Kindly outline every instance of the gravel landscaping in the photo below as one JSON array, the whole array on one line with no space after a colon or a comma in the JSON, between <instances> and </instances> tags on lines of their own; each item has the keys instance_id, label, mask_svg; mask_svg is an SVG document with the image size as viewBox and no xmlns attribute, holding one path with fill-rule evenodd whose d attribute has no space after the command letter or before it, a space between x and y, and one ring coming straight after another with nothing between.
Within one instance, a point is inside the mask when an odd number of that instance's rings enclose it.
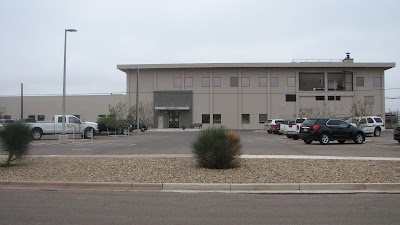
<instances>
[{"instance_id":1,"label":"gravel landscaping","mask_svg":"<svg viewBox=\"0 0 400 225\"><path fill-rule=\"evenodd\" d=\"M240 168L221 170L214 170L198 168L193 158L84 158L69 157L55 158L32 158L28 157L11 167L0 167L0 180L25 181L64 181L87 182L123 182L146 183L400 183L400 161L394 161L335 160L287 159L242 159Z\"/></svg>"}]
</instances>

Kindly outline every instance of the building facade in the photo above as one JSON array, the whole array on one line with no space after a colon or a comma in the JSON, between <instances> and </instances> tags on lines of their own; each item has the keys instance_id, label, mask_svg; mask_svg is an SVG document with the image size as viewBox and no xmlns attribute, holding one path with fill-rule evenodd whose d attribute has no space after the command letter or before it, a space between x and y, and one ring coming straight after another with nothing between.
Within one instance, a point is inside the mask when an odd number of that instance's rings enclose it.
<instances>
[{"instance_id":1,"label":"building facade","mask_svg":"<svg viewBox=\"0 0 400 225\"><path fill-rule=\"evenodd\" d=\"M170 64L139 64L117 65L117 69L126 73L126 95L66 96L66 114L76 115L86 121L96 121L98 117L109 113L109 105L115 105L121 102L125 102L129 105L135 105L137 101L148 110L140 115L151 117L152 126L156 128L173 128L190 127L196 124L202 124L203 129L210 126L223 126L233 129L263 129L264 122L268 119L290 119L298 117L306 110L316 111L318 115L340 118L349 116L352 105L357 103L369 105L372 110L371 114L384 117L385 111L384 75L386 70L394 67L396 63L356 63L348 57L343 60L324 62L307 61L303 62L279 63L258 63ZM23 110L22 118L34 118L38 120L50 120L54 114L61 114L62 104L62 96L29 96L23 98L23 105L20 97L0 97L0 107L6 109L5 117L16 119L20 118Z\"/></svg>"},{"instance_id":2,"label":"building facade","mask_svg":"<svg viewBox=\"0 0 400 225\"><path fill-rule=\"evenodd\" d=\"M265 121L271 118L291 119L297 117L302 110L307 109L319 111L320 115L340 118L348 116L354 103L371 105L372 115L385 116L384 74L385 70L395 67L395 63L355 63L349 57L341 61L329 62L256 63L208 64L142 64L120 65L116 67L127 74L127 100L130 105L136 104L138 93L138 101L152 104L154 108L154 127L161 128L189 127L200 122L204 127L221 125L233 129L262 129Z\"/></svg>"}]
</instances>

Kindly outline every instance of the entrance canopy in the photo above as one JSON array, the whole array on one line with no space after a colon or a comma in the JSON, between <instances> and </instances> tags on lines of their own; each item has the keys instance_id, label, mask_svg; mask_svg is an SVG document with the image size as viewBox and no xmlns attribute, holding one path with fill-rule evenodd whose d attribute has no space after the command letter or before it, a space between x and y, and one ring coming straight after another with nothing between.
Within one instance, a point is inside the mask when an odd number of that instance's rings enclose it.
<instances>
[{"instance_id":1,"label":"entrance canopy","mask_svg":"<svg viewBox=\"0 0 400 225\"><path fill-rule=\"evenodd\" d=\"M193 95L192 91L155 91L154 94L154 102L155 110L190 110L192 103Z\"/></svg>"}]
</instances>

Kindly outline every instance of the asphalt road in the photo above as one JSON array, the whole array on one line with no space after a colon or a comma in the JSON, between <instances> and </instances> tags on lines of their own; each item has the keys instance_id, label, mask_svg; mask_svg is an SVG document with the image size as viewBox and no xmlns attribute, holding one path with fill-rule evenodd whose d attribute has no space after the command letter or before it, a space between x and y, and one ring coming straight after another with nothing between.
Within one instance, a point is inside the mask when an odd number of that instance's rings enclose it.
<instances>
[{"instance_id":1,"label":"asphalt road","mask_svg":"<svg viewBox=\"0 0 400 225\"><path fill-rule=\"evenodd\" d=\"M103 135L97 136L92 140L76 140L66 144L59 144L57 137L46 137L48 140L33 141L32 146L30 151L30 155L120 155L143 154L187 154L191 153L191 145L198 132L187 132L179 131L165 132L160 131L158 132L146 132L138 134L135 133L129 136L111 136ZM325 146L315 142L310 145L305 144L302 140L292 140L283 135L277 135L260 132L246 131L237 131L240 135L243 146L244 154L259 155L307 155L330 156L349 156L372 157L400 157L400 144L393 139L393 131L389 130L382 133L381 137L367 137L365 143L360 145L349 141L342 145L335 141Z\"/></svg>"},{"instance_id":2,"label":"asphalt road","mask_svg":"<svg viewBox=\"0 0 400 225\"><path fill-rule=\"evenodd\" d=\"M392 194L255 194L200 193L129 192L105 191L86 191L82 190L68 191L23 190L3 189L0 192L0 223L5 225L32 224L123 224L214 224L349 224L398 224L400 220L400 195Z\"/></svg>"}]
</instances>

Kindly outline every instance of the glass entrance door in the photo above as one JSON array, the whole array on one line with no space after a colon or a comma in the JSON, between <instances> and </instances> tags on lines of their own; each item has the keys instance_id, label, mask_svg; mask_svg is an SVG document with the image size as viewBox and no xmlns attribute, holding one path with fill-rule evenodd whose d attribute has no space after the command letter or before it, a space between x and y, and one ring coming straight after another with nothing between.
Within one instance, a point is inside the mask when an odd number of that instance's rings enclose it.
<instances>
[{"instance_id":1,"label":"glass entrance door","mask_svg":"<svg viewBox=\"0 0 400 225\"><path fill-rule=\"evenodd\" d=\"M179 114L174 111L173 112L169 114L169 120L168 118L169 124L169 128L179 128Z\"/></svg>"}]
</instances>

